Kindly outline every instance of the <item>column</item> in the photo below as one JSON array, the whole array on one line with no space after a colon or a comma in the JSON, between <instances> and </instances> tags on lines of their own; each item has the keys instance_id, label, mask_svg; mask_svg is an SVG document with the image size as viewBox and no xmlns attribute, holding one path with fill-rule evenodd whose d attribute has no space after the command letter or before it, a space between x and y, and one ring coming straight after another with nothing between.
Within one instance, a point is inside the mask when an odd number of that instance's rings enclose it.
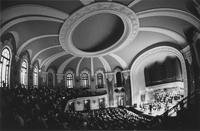
<instances>
[{"instance_id":1,"label":"column","mask_svg":"<svg viewBox=\"0 0 200 131\"><path fill-rule=\"evenodd\" d=\"M114 87L113 82L113 73L106 73L106 79L108 90L108 97L109 105L112 106L114 105L113 90L113 85Z\"/></svg>"},{"instance_id":2,"label":"column","mask_svg":"<svg viewBox=\"0 0 200 131\"><path fill-rule=\"evenodd\" d=\"M126 99L125 98L126 102L126 105L131 106L131 90L130 75L130 70L124 70L126 71L122 71L122 72L124 79L125 83L124 84L125 93Z\"/></svg>"}]
</instances>

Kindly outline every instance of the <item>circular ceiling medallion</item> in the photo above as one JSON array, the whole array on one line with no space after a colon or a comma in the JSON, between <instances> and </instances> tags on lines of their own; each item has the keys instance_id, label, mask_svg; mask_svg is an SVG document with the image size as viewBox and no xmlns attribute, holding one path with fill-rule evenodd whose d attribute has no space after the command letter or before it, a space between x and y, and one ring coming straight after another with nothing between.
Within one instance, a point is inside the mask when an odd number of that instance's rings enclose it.
<instances>
[{"instance_id":1,"label":"circular ceiling medallion","mask_svg":"<svg viewBox=\"0 0 200 131\"><path fill-rule=\"evenodd\" d=\"M139 27L139 23L138 19L136 15L132 10L125 6L117 3L109 2L99 2L84 7L79 10L75 12L69 17L66 20L62 26L59 35L59 40L61 45L64 50L71 54L75 56L81 56L89 57L105 55L116 51L126 46L131 43L137 34Z\"/></svg>"}]
</instances>

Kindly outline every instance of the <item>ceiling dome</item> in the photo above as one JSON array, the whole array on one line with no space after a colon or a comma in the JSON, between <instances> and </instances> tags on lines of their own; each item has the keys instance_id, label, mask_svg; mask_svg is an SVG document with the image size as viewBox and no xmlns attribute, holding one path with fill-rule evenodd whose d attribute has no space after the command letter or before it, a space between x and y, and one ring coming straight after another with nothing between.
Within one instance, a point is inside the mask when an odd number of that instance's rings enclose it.
<instances>
[{"instance_id":1,"label":"ceiling dome","mask_svg":"<svg viewBox=\"0 0 200 131\"><path fill-rule=\"evenodd\" d=\"M120 39L123 34L124 30L124 26L123 22L119 16L109 13L100 13L102 14L97 14L90 17L81 22L75 29L72 35L72 42L73 42L75 47L83 51L90 52L94 52L106 49L114 44Z\"/></svg>"},{"instance_id":2,"label":"ceiling dome","mask_svg":"<svg viewBox=\"0 0 200 131\"><path fill-rule=\"evenodd\" d=\"M114 52L125 47L132 42L135 38L139 29L139 21L135 13L129 8L121 4L110 2L100 2L91 4L80 9L75 12L67 19L62 26L59 35L59 40L62 47L65 51L75 56L82 57L82 56L89 57L103 56Z\"/></svg>"}]
</instances>

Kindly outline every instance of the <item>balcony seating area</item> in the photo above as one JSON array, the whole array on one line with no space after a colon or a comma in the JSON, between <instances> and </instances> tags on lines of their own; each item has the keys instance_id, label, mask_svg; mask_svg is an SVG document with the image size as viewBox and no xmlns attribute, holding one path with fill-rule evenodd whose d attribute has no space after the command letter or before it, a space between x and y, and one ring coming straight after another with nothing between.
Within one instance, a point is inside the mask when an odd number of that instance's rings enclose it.
<instances>
[{"instance_id":1,"label":"balcony seating area","mask_svg":"<svg viewBox=\"0 0 200 131\"><path fill-rule=\"evenodd\" d=\"M130 111L125 108L121 108L117 107L119 108L109 108L98 110L93 110L88 112L87 116L87 120L88 128L91 129L99 130L100 129L113 129L117 130L130 129L132 130L137 129L152 129L155 124L159 124L157 123L159 122L155 123L156 122L154 117L147 117L141 114L140 115Z\"/></svg>"},{"instance_id":2,"label":"balcony seating area","mask_svg":"<svg viewBox=\"0 0 200 131\"><path fill-rule=\"evenodd\" d=\"M146 115L132 107L125 107L105 108L97 110L90 110L78 112L76 111L70 111L64 112L64 107L66 103L68 98L64 98L66 94L57 90L53 90L46 88L27 88L29 89L19 87L17 88L0 88L0 98L1 105L0 112L0 129L13 130L19 129L32 130L41 130L45 129L62 130L68 129L79 130L86 129L97 130L101 129L105 130L109 129L126 130L132 130L165 129L182 129L180 125L189 121L182 121L187 119L187 117L183 118L187 114L191 113L190 109L187 109L187 112L177 116L178 117L172 118L164 115L155 117ZM178 114L185 110L179 110ZM188 129L192 127L189 125Z\"/></svg>"},{"instance_id":3,"label":"balcony seating area","mask_svg":"<svg viewBox=\"0 0 200 131\"><path fill-rule=\"evenodd\" d=\"M147 129L151 128L152 123L153 119L150 119L140 114L135 113L124 108L108 108L97 110L92 110L81 112L69 112L71 111L64 112L64 105L66 104L67 98L63 98L67 95L66 94L57 90L53 90L46 88L27 88L29 89L17 87L19 88L1 88L0 92L1 94L1 102L0 119L2 124L0 129L27 129L25 130L32 129L40 129L38 130L47 129Z\"/></svg>"}]
</instances>

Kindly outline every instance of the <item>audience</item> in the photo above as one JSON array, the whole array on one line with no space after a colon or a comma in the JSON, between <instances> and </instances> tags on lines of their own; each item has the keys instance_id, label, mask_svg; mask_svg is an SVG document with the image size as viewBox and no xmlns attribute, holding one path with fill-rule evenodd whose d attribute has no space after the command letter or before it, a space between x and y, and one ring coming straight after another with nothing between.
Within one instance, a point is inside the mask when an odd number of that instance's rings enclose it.
<instances>
[{"instance_id":1,"label":"audience","mask_svg":"<svg viewBox=\"0 0 200 131\"><path fill-rule=\"evenodd\" d=\"M70 111L64 112L64 109L67 102L69 100L76 97L80 97L81 94L76 91L61 88L51 89L43 87L44 88L23 88L20 86L16 86L16 88L0 88L1 102L0 115L1 129L36 129L40 130L45 129L81 129L152 129L154 124L158 124L154 117L148 117L142 114L138 114L137 112L131 111L125 108L120 107L116 108L108 108L96 110L91 110L82 112Z\"/></svg>"}]
</instances>

